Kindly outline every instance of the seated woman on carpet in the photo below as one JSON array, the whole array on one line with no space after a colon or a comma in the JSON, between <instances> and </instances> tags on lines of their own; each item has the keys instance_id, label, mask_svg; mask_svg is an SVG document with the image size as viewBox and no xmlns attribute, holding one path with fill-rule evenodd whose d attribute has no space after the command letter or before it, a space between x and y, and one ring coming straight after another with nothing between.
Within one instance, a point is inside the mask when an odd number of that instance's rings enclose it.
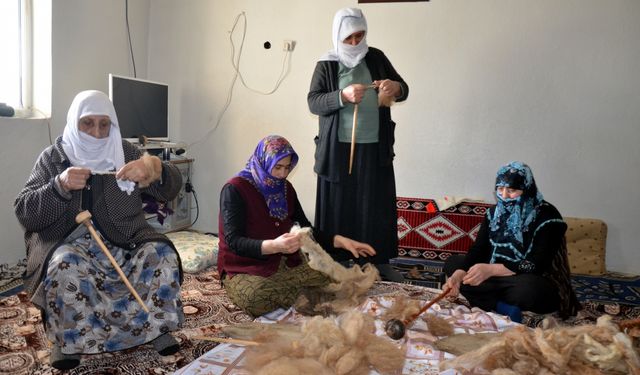
<instances>
[{"instance_id":1,"label":"seated woman on carpet","mask_svg":"<svg viewBox=\"0 0 640 375\"><path fill-rule=\"evenodd\" d=\"M59 369L71 369L80 363L80 355L116 351L151 342L161 355L174 354L179 348L178 342L167 332L177 330L184 319L179 293L182 275L179 257L168 237L158 233L147 223L142 208L141 191L163 201L171 201L181 188L181 175L175 166L147 154L143 155L135 146L121 139L117 117L112 103L104 93L92 90L80 92L70 106L63 135L41 153L24 187L14 203L16 216L26 232L27 264L24 284L32 302L41 309L49 340L53 342L51 365ZM83 210L90 211L96 230L149 311L145 312L131 294L125 284L84 225L77 225L76 216Z\"/></svg>"},{"instance_id":2,"label":"seated woman on carpet","mask_svg":"<svg viewBox=\"0 0 640 375\"><path fill-rule=\"evenodd\" d=\"M530 168L521 162L512 162L498 170L495 186L497 201L496 206L490 209L481 227L476 240L466 255L455 255L446 260L444 270L448 277L445 286L452 289L452 297L462 293L472 306L476 306L488 311L496 310L506 315L510 312L522 310L543 314L558 311L563 318L574 315L580 307L570 282L566 245L564 235L567 227L556 207L545 201L538 190Z\"/></svg>"},{"instance_id":3,"label":"seated woman on carpet","mask_svg":"<svg viewBox=\"0 0 640 375\"><path fill-rule=\"evenodd\" d=\"M288 233L295 223L303 227L311 226L303 211L294 188L286 178L298 162L298 156L285 138L272 134L261 140L243 170L228 181L222 189L220 198L218 270L223 284L231 300L243 310L254 316L259 316L278 308L290 308L304 289L325 286L330 280L326 275L310 268L300 255L300 235ZM325 249L327 244L347 250L355 257L375 255L375 250L369 245L338 235L330 239L318 231L314 231L315 238Z\"/></svg>"}]
</instances>

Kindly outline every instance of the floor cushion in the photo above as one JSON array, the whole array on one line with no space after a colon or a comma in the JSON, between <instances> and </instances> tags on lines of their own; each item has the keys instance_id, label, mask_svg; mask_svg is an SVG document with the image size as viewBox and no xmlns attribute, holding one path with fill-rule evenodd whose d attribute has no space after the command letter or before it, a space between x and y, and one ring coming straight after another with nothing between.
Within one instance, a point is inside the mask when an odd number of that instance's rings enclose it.
<instances>
[{"instance_id":1,"label":"floor cushion","mask_svg":"<svg viewBox=\"0 0 640 375\"><path fill-rule=\"evenodd\" d=\"M206 234L194 231L179 231L165 234L174 244L180 256L182 263L183 271L189 273L196 273L210 266L216 265L217 261L219 238L210 234Z\"/></svg>"},{"instance_id":2,"label":"floor cushion","mask_svg":"<svg viewBox=\"0 0 640 375\"><path fill-rule=\"evenodd\" d=\"M585 218L565 217L564 219L568 226L566 237L570 269L572 274L598 275L604 275L606 271L605 257L606 251L607 225L602 220L589 218Z\"/></svg>"}]
</instances>

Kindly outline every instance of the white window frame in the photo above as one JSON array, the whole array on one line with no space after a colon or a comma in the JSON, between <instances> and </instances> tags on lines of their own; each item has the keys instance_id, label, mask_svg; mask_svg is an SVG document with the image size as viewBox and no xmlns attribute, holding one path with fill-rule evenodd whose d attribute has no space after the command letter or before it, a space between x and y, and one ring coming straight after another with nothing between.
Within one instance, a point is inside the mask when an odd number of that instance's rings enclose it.
<instances>
[{"instance_id":1,"label":"white window frame","mask_svg":"<svg viewBox=\"0 0 640 375\"><path fill-rule=\"evenodd\" d=\"M19 85L14 89L18 91L17 103L7 103L15 108L15 118L49 118L51 110L51 9L52 5L51 0L0 0L1 1L14 1L19 3L20 21L20 30L19 37L20 41L19 52L20 56L19 71L20 76ZM0 102L5 101L0 97Z\"/></svg>"}]
</instances>

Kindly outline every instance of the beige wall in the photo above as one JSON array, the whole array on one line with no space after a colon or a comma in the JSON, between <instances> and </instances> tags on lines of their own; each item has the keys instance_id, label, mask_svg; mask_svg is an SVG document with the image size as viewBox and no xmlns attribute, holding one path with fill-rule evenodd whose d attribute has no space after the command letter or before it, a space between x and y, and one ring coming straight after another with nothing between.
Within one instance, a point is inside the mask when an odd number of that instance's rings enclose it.
<instances>
[{"instance_id":1,"label":"beige wall","mask_svg":"<svg viewBox=\"0 0 640 375\"><path fill-rule=\"evenodd\" d=\"M534 2L523 0L436 0L429 2L361 5L370 25L369 44L383 49L412 89L408 101L391 109L396 123L396 175L398 195L437 198L446 195L481 197L489 201L496 168L512 159L522 159L531 165L542 193L567 216L600 218L609 224L607 269L635 274L640 267L635 234L640 232L640 196L635 192L640 183L640 74L640 2L633 0L545 0ZM338 8L357 5L356 1L220 0L140 0L130 2L138 76L170 83L172 139L194 144L187 153L196 159L193 181L200 203L199 229L217 231L218 193L223 183L241 168L260 137L275 132L289 137L302 159L291 177L307 214L313 220L316 181L312 168L317 118L309 113L305 100L316 59L330 47L331 19ZM121 2L90 0L55 0L53 7L53 104L54 134L61 132L68 104L77 91L88 88L107 89L106 73L132 74L124 31L124 11ZM254 94L237 82L227 111L218 129L207 137L226 102L233 73L229 32L237 15L244 10L248 23L240 68L248 85L263 91L271 90L282 67L282 39L296 40L289 76L272 96ZM32 146L25 149L7 141L5 155L19 155L26 160L13 177L26 176L41 147L43 135L25 131L24 140ZM2 191L6 209L0 212L0 231L12 228L1 237L20 243L9 204L15 193ZM8 262L20 253L15 249L0 256L0 263ZM234 40L239 43L243 24L238 25ZM6 134L5 120L0 120L0 135ZM266 40L275 46L268 51L262 47ZM6 159L3 170L13 165Z\"/></svg>"}]
</instances>

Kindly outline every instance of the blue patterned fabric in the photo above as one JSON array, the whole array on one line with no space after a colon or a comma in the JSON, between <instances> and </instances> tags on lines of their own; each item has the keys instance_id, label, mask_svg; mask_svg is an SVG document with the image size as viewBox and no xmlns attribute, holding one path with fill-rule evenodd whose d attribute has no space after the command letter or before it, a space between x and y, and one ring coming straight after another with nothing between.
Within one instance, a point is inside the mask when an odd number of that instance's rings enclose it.
<instances>
[{"instance_id":1,"label":"blue patterned fabric","mask_svg":"<svg viewBox=\"0 0 640 375\"><path fill-rule=\"evenodd\" d=\"M538 210L543 202L543 196L538 190L531 169L522 162L514 161L500 168L497 174L495 183L497 202L495 209L491 215L489 225L491 242L494 248L491 262L494 263L496 258L501 257L513 261L523 260L531 243L525 244L525 234L532 234L529 238L533 238L533 231L540 227L534 227ZM522 190L523 194L516 198L504 198L496 192L498 187L505 187ZM524 261L521 266L526 268L528 262ZM524 269L523 271L533 271Z\"/></svg>"},{"instance_id":2,"label":"blue patterned fabric","mask_svg":"<svg viewBox=\"0 0 640 375\"><path fill-rule=\"evenodd\" d=\"M289 142L283 137L275 135L270 135L261 140L258 144L254 152L249 159L244 169L238 173L238 176L247 180L255 186L264 197L269 210L270 216L278 219L283 220L288 216L288 210L286 196L286 179L279 179L271 175L271 171L280 160L291 155L291 161L290 172L295 167L298 161L298 156Z\"/></svg>"},{"instance_id":3,"label":"blue patterned fabric","mask_svg":"<svg viewBox=\"0 0 640 375\"><path fill-rule=\"evenodd\" d=\"M53 253L44 282L46 300L45 321L49 340L60 346L65 354L83 353L88 354L116 351L147 343L165 333L179 329L184 319L180 298L179 265L175 252L166 243L148 242L136 251L128 251L108 244L111 253L134 288L150 311L146 313L131 294L107 258L90 235L86 234L70 243L61 246Z\"/></svg>"}]
</instances>

